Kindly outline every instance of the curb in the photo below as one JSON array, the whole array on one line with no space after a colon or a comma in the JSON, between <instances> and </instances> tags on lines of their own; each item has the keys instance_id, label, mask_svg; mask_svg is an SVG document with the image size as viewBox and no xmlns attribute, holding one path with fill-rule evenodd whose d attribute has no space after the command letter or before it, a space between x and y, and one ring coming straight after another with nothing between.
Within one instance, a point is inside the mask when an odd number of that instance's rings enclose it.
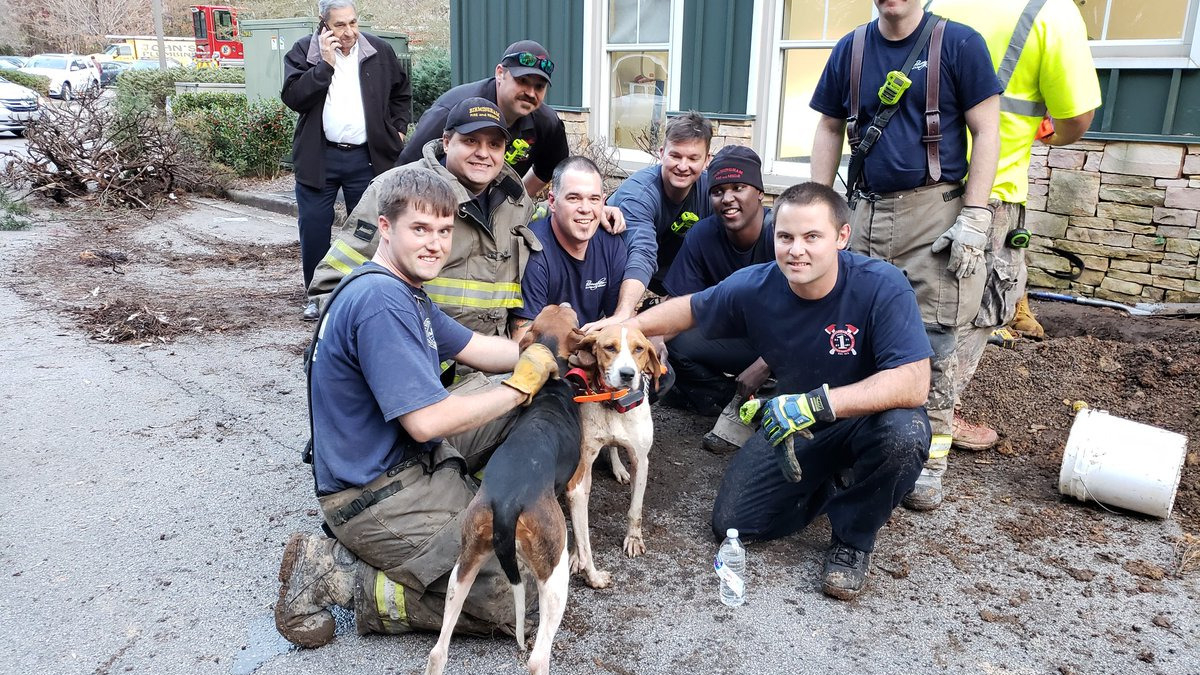
<instances>
[{"instance_id":1,"label":"curb","mask_svg":"<svg viewBox=\"0 0 1200 675\"><path fill-rule=\"evenodd\" d=\"M258 193L235 189L228 189L225 194L226 198L231 201L280 214L295 217L299 214L295 200L285 195L272 193Z\"/></svg>"}]
</instances>

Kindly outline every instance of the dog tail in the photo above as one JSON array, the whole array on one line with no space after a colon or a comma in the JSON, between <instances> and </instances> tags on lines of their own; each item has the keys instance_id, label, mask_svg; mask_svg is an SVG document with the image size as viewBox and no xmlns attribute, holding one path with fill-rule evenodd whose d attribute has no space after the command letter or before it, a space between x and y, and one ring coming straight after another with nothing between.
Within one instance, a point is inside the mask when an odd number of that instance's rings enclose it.
<instances>
[{"instance_id":1,"label":"dog tail","mask_svg":"<svg viewBox=\"0 0 1200 675\"><path fill-rule=\"evenodd\" d=\"M520 512L519 508L493 511L493 550L504 573L511 585L514 597L516 627L516 635L519 645L524 646L525 614L525 590L518 565L516 553L516 525Z\"/></svg>"}]
</instances>

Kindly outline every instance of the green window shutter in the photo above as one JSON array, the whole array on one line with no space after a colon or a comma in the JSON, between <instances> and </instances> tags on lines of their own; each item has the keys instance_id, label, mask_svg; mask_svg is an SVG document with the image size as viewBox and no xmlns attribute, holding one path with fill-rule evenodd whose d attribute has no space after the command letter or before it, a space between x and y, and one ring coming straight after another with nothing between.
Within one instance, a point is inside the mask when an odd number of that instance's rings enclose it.
<instances>
[{"instance_id":1,"label":"green window shutter","mask_svg":"<svg viewBox=\"0 0 1200 675\"><path fill-rule=\"evenodd\" d=\"M741 115L746 114L752 37L754 26L753 8L755 3L748 0L685 0L684 9L680 82L680 110L694 109L707 114Z\"/></svg>"},{"instance_id":2,"label":"green window shutter","mask_svg":"<svg viewBox=\"0 0 1200 675\"><path fill-rule=\"evenodd\" d=\"M546 101L553 106L581 107L583 98L582 85L584 0L450 0L451 41L451 78L454 85L470 82L492 76L499 58L508 45L522 39L536 40L547 48L556 66Z\"/></svg>"}]
</instances>

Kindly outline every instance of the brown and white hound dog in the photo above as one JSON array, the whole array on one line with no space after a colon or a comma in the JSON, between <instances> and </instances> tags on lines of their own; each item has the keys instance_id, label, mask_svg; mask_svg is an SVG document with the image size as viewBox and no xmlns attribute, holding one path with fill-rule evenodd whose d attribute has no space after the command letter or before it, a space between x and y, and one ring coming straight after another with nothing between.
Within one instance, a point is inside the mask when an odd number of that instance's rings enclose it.
<instances>
[{"instance_id":1,"label":"brown and white hound dog","mask_svg":"<svg viewBox=\"0 0 1200 675\"><path fill-rule=\"evenodd\" d=\"M572 387L563 379L550 379L516 420L510 433L488 461L480 489L466 509L463 521L461 553L450 577L440 637L429 654L426 675L441 674L446 664L450 638L468 593L481 566L494 551L513 589L518 643L524 650L525 592L517 562L518 557L537 579L540 615L538 632L527 668L534 674L549 673L550 646L564 614L569 581L565 518L557 499L575 473L580 456L580 413ZM554 305L540 312L521 342L522 349L537 340L558 356L560 372L566 373L567 360L581 339L576 313L567 305Z\"/></svg>"},{"instance_id":2,"label":"brown and white hound dog","mask_svg":"<svg viewBox=\"0 0 1200 675\"><path fill-rule=\"evenodd\" d=\"M578 468L566 488L574 536L574 551L571 556L571 572L582 571L589 586L603 589L611 584L610 573L596 569L589 536L588 505L592 482L592 467L602 448L610 445L612 466L618 481L633 484L628 519L628 529L623 546L626 556L635 557L646 552L642 532L642 509L648 469L648 454L653 441L653 427L648 399L652 387L657 387L661 369L659 358L650 341L637 329L615 325L587 335L579 344L572 362L584 370L588 380L597 389L611 391L628 390L632 396L641 395L641 403L621 413L614 401L580 403L582 441ZM625 448L632 473L626 471L619 458L617 447Z\"/></svg>"}]
</instances>

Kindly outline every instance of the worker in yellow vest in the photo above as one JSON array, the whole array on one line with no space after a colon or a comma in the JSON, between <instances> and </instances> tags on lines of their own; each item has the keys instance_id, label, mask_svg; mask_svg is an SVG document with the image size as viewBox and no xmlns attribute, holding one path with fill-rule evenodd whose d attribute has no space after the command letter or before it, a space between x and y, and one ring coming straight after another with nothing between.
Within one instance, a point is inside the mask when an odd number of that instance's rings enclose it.
<instances>
[{"instance_id":1,"label":"worker in yellow vest","mask_svg":"<svg viewBox=\"0 0 1200 675\"><path fill-rule=\"evenodd\" d=\"M1043 330L1029 311L1025 296L1026 272L1024 249L1029 237L1024 228L1031 149L1035 139L1055 147L1077 142L1091 125L1095 109L1101 105L1101 95L1084 22L1073 0L1029 0L1025 2L995 2L991 0L930 0L925 9L975 28L985 39L1004 91L1001 98L1000 129L1000 155L990 201L994 214L985 251L986 286L981 307L971 330L959 331L957 394L961 394L972 378L991 331L1012 322L1019 332L1041 336ZM955 415L953 426L953 447L980 451L991 447L999 440L996 431L984 425L971 423Z\"/></svg>"}]
</instances>

